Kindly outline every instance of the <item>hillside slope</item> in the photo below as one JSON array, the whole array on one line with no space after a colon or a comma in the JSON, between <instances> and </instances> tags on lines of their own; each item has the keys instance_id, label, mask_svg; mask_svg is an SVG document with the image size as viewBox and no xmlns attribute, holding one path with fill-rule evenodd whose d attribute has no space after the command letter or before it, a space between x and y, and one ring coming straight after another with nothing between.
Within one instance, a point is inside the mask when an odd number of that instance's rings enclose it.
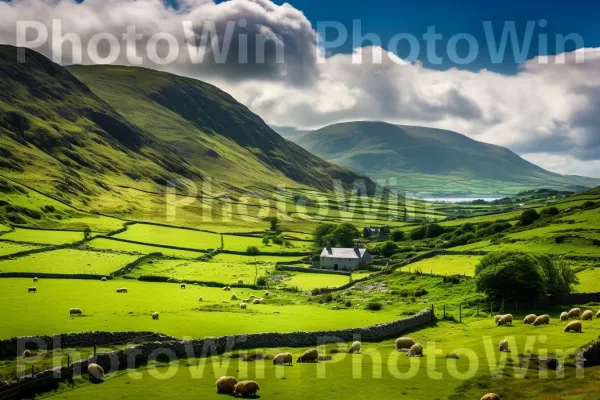
<instances>
[{"instance_id":1,"label":"hillside slope","mask_svg":"<svg viewBox=\"0 0 600 400\"><path fill-rule=\"evenodd\" d=\"M333 179L340 179L348 184L363 177L318 158L299 146L283 138L269 127L263 120L226 93L211 85L197 80L142 68L103 66L74 66L68 68L74 75L91 88L93 92L113 107L128 120L145 131L174 147L187 161L200 169L207 175L230 184L298 183L325 190L333 189Z\"/></svg>"},{"instance_id":2,"label":"hillside slope","mask_svg":"<svg viewBox=\"0 0 600 400\"><path fill-rule=\"evenodd\" d=\"M164 217L164 194L169 181L183 189L183 182L190 182L199 187L209 179L216 195L227 193L253 193L255 186L272 187L279 185L333 189L333 179L339 179L348 186L361 176L322 160L276 134L257 116L219 89L201 82L154 71L120 67L73 67L77 75L87 77L90 87L67 70L34 51L26 50L26 63L17 63L15 47L2 45L0 51L0 175L13 179L62 202L84 210L129 215L135 208L142 214L153 206L155 215L159 213ZM144 194L152 194L157 198L151 199ZM135 191L136 201L129 195Z\"/></svg>"},{"instance_id":3,"label":"hillside slope","mask_svg":"<svg viewBox=\"0 0 600 400\"><path fill-rule=\"evenodd\" d=\"M382 122L351 122L331 125L307 134L294 140L309 151L330 161L376 179L386 179L394 178L398 180L397 189L401 191L425 192L431 194L454 195L510 195L525 190L539 188L549 188L565 190L583 190L600 184L600 179L561 175L549 172L523 159L506 148L476 141L455 132L430 128L394 125Z\"/></svg>"}]
</instances>

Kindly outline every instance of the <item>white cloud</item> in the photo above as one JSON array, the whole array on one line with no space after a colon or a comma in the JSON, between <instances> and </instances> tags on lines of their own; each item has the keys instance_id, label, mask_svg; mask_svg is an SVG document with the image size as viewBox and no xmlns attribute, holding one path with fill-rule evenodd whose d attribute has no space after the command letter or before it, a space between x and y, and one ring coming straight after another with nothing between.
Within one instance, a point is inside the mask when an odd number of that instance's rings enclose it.
<instances>
[{"instance_id":1,"label":"white cloud","mask_svg":"<svg viewBox=\"0 0 600 400\"><path fill-rule=\"evenodd\" d=\"M335 122L355 120L379 120L444 128L460 132L476 139L509 147L537 164L554 171L600 177L600 73L600 49L581 49L574 53L557 56L566 58L564 65L556 65L556 58L548 56L546 65L536 59L528 61L515 75L508 76L484 70L477 72L453 69L442 71L425 68L419 63L407 63L381 48L366 47L355 51L366 61L361 65L352 64L352 54L339 54L328 57L325 64L318 63L317 35L303 13L288 4L277 5L268 0L233 0L216 4L211 0L181 0L179 9L167 8L161 0L86 0L81 4L68 0L14 0L10 3L0 3L0 42L15 44L17 40L15 24L17 20L37 20L50 28L54 18L62 21L63 33L77 32L85 48L93 34L108 31L120 37L132 24L144 37L138 46L138 53L143 56L145 45L152 34L166 32L174 35L183 51L174 63L162 66L153 64L144 56L144 65L206 80L221 87L273 125L315 128ZM209 61L199 65L190 63L182 21L191 21L196 42L207 21L214 21L219 38L226 37L227 21L234 21L235 33L226 62L220 65L213 62L213 51L209 45L201 49ZM240 33L247 35L250 48L254 49L258 37L270 40L265 52L266 64L256 65L254 51L249 52L247 64L240 63L239 49L245 44L238 38ZM284 47L285 64L275 62L278 44ZM369 62L374 51L383 53L383 63ZM123 46L116 63L127 64L126 50ZM47 45L35 49L48 56L52 55L51 46ZM70 63L71 48L66 44L64 63ZM586 61L581 64L574 62L583 52ZM159 47L158 54L166 55L165 49Z\"/></svg>"}]
</instances>

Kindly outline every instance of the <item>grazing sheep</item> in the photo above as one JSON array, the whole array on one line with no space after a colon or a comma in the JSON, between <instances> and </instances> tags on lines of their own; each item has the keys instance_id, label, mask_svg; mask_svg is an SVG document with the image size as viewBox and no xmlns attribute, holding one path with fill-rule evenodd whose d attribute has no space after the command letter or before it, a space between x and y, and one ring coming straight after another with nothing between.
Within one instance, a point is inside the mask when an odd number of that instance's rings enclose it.
<instances>
[{"instance_id":1,"label":"grazing sheep","mask_svg":"<svg viewBox=\"0 0 600 400\"><path fill-rule=\"evenodd\" d=\"M592 320L593 318L593 312L591 310L588 310L584 311L581 317L581 320Z\"/></svg>"},{"instance_id":2,"label":"grazing sheep","mask_svg":"<svg viewBox=\"0 0 600 400\"><path fill-rule=\"evenodd\" d=\"M154 312L153 314L152 312L152 319L154 320L158 320L159 318L159 314L158 312Z\"/></svg>"},{"instance_id":3,"label":"grazing sheep","mask_svg":"<svg viewBox=\"0 0 600 400\"><path fill-rule=\"evenodd\" d=\"M256 296L252 295L250 295L249 298L252 299L256 298Z\"/></svg>"},{"instance_id":4,"label":"grazing sheep","mask_svg":"<svg viewBox=\"0 0 600 400\"><path fill-rule=\"evenodd\" d=\"M22 353L22 357L25 358L30 358L32 356L32 352L28 349L27 349Z\"/></svg>"},{"instance_id":5,"label":"grazing sheep","mask_svg":"<svg viewBox=\"0 0 600 400\"><path fill-rule=\"evenodd\" d=\"M568 313L569 319L575 318L579 318L581 312L579 308L572 308Z\"/></svg>"},{"instance_id":6,"label":"grazing sheep","mask_svg":"<svg viewBox=\"0 0 600 400\"><path fill-rule=\"evenodd\" d=\"M407 356L410 357L422 356L423 354L423 348L421 344L417 343L410 347L410 348L406 353Z\"/></svg>"},{"instance_id":7,"label":"grazing sheep","mask_svg":"<svg viewBox=\"0 0 600 400\"><path fill-rule=\"evenodd\" d=\"M348 353L360 353L361 349L361 342L359 341L355 341L350 347L348 351Z\"/></svg>"},{"instance_id":8,"label":"grazing sheep","mask_svg":"<svg viewBox=\"0 0 600 400\"><path fill-rule=\"evenodd\" d=\"M265 297L269 296L269 292L267 291L265 291L264 294Z\"/></svg>"},{"instance_id":9,"label":"grazing sheep","mask_svg":"<svg viewBox=\"0 0 600 400\"><path fill-rule=\"evenodd\" d=\"M566 312L562 312L560 315L560 321L565 321L569 319L568 313Z\"/></svg>"},{"instance_id":10,"label":"grazing sheep","mask_svg":"<svg viewBox=\"0 0 600 400\"><path fill-rule=\"evenodd\" d=\"M124 288L118 288L116 289L116 293L128 293L128 289L123 287Z\"/></svg>"},{"instance_id":11,"label":"grazing sheep","mask_svg":"<svg viewBox=\"0 0 600 400\"><path fill-rule=\"evenodd\" d=\"M293 359L293 355L290 353L278 353L273 359L273 365L292 365Z\"/></svg>"},{"instance_id":12,"label":"grazing sheep","mask_svg":"<svg viewBox=\"0 0 600 400\"><path fill-rule=\"evenodd\" d=\"M509 344L507 340L501 340L499 343L498 348L500 352L509 352Z\"/></svg>"},{"instance_id":13,"label":"grazing sheep","mask_svg":"<svg viewBox=\"0 0 600 400\"><path fill-rule=\"evenodd\" d=\"M238 394L243 397L254 396L255 396L257 391L261 389L260 388L257 382L253 381L242 381L238 383L235 386L234 394Z\"/></svg>"},{"instance_id":14,"label":"grazing sheep","mask_svg":"<svg viewBox=\"0 0 600 400\"><path fill-rule=\"evenodd\" d=\"M262 303L260 299L254 299L253 302L253 304L260 304Z\"/></svg>"},{"instance_id":15,"label":"grazing sheep","mask_svg":"<svg viewBox=\"0 0 600 400\"><path fill-rule=\"evenodd\" d=\"M243 309L247 309L247 303L243 302L241 303L240 304L240 308Z\"/></svg>"},{"instance_id":16,"label":"grazing sheep","mask_svg":"<svg viewBox=\"0 0 600 400\"><path fill-rule=\"evenodd\" d=\"M103 368L99 365L94 363L90 363L87 369L90 381L91 380L95 380L100 381L102 380L104 376L104 372Z\"/></svg>"},{"instance_id":17,"label":"grazing sheep","mask_svg":"<svg viewBox=\"0 0 600 400\"><path fill-rule=\"evenodd\" d=\"M497 394L491 393L487 393L489 394L485 394L480 400L501 400L501 399Z\"/></svg>"},{"instance_id":18,"label":"grazing sheep","mask_svg":"<svg viewBox=\"0 0 600 400\"><path fill-rule=\"evenodd\" d=\"M600 318L600 309L596 314L596 318Z\"/></svg>"},{"instance_id":19,"label":"grazing sheep","mask_svg":"<svg viewBox=\"0 0 600 400\"><path fill-rule=\"evenodd\" d=\"M238 298L236 294L234 293L232 293L230 299L233 300L238 300Z\"/></svg>"},{"instance_id":20,"label":"grazing sheep","mask_svg":"<svg viewBox=\"0 0 600 400\"><path fill-rule=\"evenodd\" d=\"M80 315L82 314L82 310L78 308L70 308L69 310L69 314L72 315Z\"/></svg>"},{"instance_id":21,"label":"grazing sheep","mask_svg":"<svg viewBox=\"0 0 600 400\"><path fill-rule=\"evenodd\" d=\"M203 297L201 297L203 296L199 297L199 302L202 302L203 301Z\"/></svg>"},{"instance_id":22,"label":"grazing sheep","mask_svg":"<svg viewBox=\"0 0 600 400\"><path fill-rule=\"evenodd\" d=\"M243 285L243 280L238 280L238 284L241 285Z\"/></svg>"},{"instance_id":23,"label":"grazing sheep","mask_svg":"<svg viewBox=\"0 0 600 400\"><path fill-rule=\"evenodd\" d=\"M181 284L180 288L183 289L187 288L186 287L186 285L185 284Z\"/></svg>"},{"instance_id":24,"label":"grazing sheep","mask_svg":"<svg viewBox=\"0 0 600 400\"><path fill-rule=\"evenodd\" d=\"M413 339L406 337L401 337L396 340L395 344L398 351L403 350L409 349L416 343Z\"/></svg>"},{"instance_id":25,"label":"grazing sheep","mask_svg":"<svg viewBox=\"0 0 600 400\"><path fill-rule=\"evenodd\" d=\"M533 324L537 317L535 314L530 314L526 316L523 321L524 324Z\"/></svg>"},{"instance_id":26,"label":"grazing sheep","mask_svg":"<svg viewBox=\"0 0 600 400\"><path fill-rule=\"evenodd\" d=\"M564 331L565 332L570 332L572 331L576 332L581 333L582 327L582 323L579 321L572 321L565 326Z\"/></svg>"},{"instance_id":27,"label":"grazing sheep","mask_svg":"<svg viewBox=\"0 0 600 400\"><path fill-rule=\"evenodd\" d=\"M227 394L234 394L235 390L235 386L238 382L236 378L232 376L222 376L216 381L217 393L222 394L220 393Z\"/></svg>"},{"instance_id":28,"label":"grazing sheep","mask_svg":"<svg viewBox=\"0 0 600 400\"><path fill-rule=\"evenodd\" d=\"M318 350L314 348L313 348L306 351L297 359L297 363L310 362L317 362L318 360L319 355L318 354Z\"/></svg>"},{"instance_id":29,"label":"grazing sheep","mask_svg":"<svg viewBox=\"0 0 600 400\"><path fill-rule=\"evenodd\" d=\"M512 314L507 314L503 316L497 321L497 326L499 326L508 324L512 325L513 319L513 318Z\"/></svg>"},{"instance_id":30,"label":"grazing sheep","mask_svg":"<svg viewBox=\"0 0 600 400\"><path fill-rule=\"evenodd\" d=\"M37 290L36 287L29 287L28 289L28 293L36 293Z\"/></svg>"},{"instance_id":31,"label":"grazing sheep","mask_svg":"<svg viewBox=\"0 0 600 400\"><path fill-rule=\"evenodd\" d=\"M503 316L504 315L497 315L494 317L494 321L496 325L497 323Z\"/></svg>"},{"instance_id":32,"label":"grazing sheep","mask_svg":"<svg viewBox=\"0 0 600 400\"><path fill-rule=\"evenodd\" d=\"M542 315L536 318L533 325L536 326L545 324L549 324L550 320L550 319L549 315L545 314L546 315Z\"/></svg>"},{"instance_id":33,"label":"grazing sheep","mask_svg":"<svg viewBox=\"0 0 600 400\"><path fill-rule=\"evenodd\" d=\"M107 280L107 278L106 277L102 277L101 280L102 282L106 282Z\"/></svg>"},{"instance_id":34,"label":"grazing sheep","mask_svg":"<svg viewBox=\"0 0 600 400\"><path fill-rule=\"evenodd\" d=\"M36 277L34 277L33 280L33 282L38 282L38 278Z\"/></svg>"}]
</instances>

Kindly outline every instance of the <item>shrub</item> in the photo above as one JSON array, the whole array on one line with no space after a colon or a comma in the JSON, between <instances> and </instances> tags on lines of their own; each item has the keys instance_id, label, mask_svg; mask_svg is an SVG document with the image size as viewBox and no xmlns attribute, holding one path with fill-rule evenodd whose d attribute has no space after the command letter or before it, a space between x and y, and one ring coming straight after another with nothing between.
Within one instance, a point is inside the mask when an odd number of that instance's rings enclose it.
<instances>
[{"instance_id":1,"label":"shrub","mask_svg":"<svg viewBox=\"0 0 600 400\"><path fill-rule=\"evenodd\" d=\"M259 277L256 282L256 285L259 286L266 286L267 284L267 279L264 277Z\"/></svg>"},{"instance_id":2,"label":"shrub","mask_svg":"<svg viewBox=\"0 0 600 400\"><path fill-rule=\"evenodd\" d=\"M397 251L398 247L394 242L390 241L386 241L380 246L379 250L381 255L385 257L389 257L391 256Z\"/></svg>"},{"instance_id":3,"label":"shrub","mask_svg":"<svg viewBox=\"0 0 600 400\"><path fill-rule=\"evenodd\" d=\"M560 214L560 212L558 208L554 206L550 207L547 207L541 210L541 216L547 217L551 216L555 216Z\"/></svg>"},{"instance_id":4,"label":"shrub","mask_svg":"<svg viewBox=\"0 0 600 400\"><path fill-rule=\"evenodd\" d=\"M445 230L441 225L437 224L431 224L427 226L426 231L426 238L436 238L441 235L445 233Z\"/></svg>"},{"instance_id":5,"label":"shrub","mask_svg":"<svg viewBox=\"0 0 600 400\"><path fill-rule=\"evenodd\" d=\"M592 201L587 201L583 204L583 208L586 209L591 209L595 207L597 203L596 203Z\"/></svg>"},{"instance_id":6,"label":"shrub","mask_svg":"<svg viewBox=\"0 0 600 400\"><path fill-rule=\"evenodd\" d=\"M346 308L347 307L351 307L352 306L352 302L349 300L348 299L345 303Z\"/></svg>"},{"instance_id":7,"label":"shrub","mask_svg":"<svg viewBox=\"0 0 600 400\"><path fill-rule=\"evenodd\" d=\"M410 236L411 240L420 240L425 239L427 231L427 227L425 226L421 226L411 231Z\"/></svg>"},{"instance_id":8,"label":"shrub","mask_svg":"<svg viewBox=\"0 0 600 400\"><path fill-rule=\"evenodd\" d=\"M256 255L260 253L260 250L255 246L250 246L246 249L246 253L250 255Z\"/></svg>"},{"instance_id":9,"label":"shrub","mask_svg":"<svg viewBox=\"0 0 600 400\"><path fill-rule=\"evenodd\" d=\"M405 235L403 231L399 230L395 230L391 232L391 236L390 237L393 242L399 242L404 240L405 239Z\"/></svg>"},{"instance_id":10,"label":"shrub","mask_svg":"<svg viewBox=\"0 0 600 400\"><path fill-rule=\"evenodd\" d=\"M420 297L424 296L428 294L428 292L425 288L421 287L417 289L416 289L414 293L415 298L416 297Z\"/></svg>"},{"instance_id":11,"label":"shrub","mask_svg":"<svg viewBox=\"0 0 600 400\"><path fill-rule=\"evenodd\" d=\"M526 209L521 215L519 220L521 225L524 226L528 226L540 219L540 215L538 213L535 209Z\"/></svg>"},{"instance_id":12,"label":"shrub","mask_svg":"<svg viewBox=\"0 0 600 400\"><path fill-rule=\"evenodd\" d=\"M366 310L375 311L379 311L383 309L383 305L381 303L375 302L369 302L365 307Z\"/></svg>"},{"instance_id":13,"label":"shrub","mask_svg":"<svg viewBox=\"0 0 600 400\"><path fill-rule=\"evenodd\" d=\"M557 244L561 244L564 243L567 237L566 235L562 235L555 237L555 241Z\"/></svg>"}]
</instances>

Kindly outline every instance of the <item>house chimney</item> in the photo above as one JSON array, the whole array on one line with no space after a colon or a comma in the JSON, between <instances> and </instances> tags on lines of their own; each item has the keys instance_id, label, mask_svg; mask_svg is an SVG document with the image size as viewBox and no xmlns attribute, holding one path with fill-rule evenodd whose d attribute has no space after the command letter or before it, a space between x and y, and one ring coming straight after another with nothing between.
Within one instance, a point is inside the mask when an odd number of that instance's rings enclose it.
<instances>
[{"instance_id":1,"label":"house chimney","mask_svg":"<svg viewBox=\"0 0 600 400\"><path fill-rule=\"evenodd\" d=\"M357 252L359 249L359 244L357 243L354 244L354 248Z\"/></svg>"}]
</instances>

